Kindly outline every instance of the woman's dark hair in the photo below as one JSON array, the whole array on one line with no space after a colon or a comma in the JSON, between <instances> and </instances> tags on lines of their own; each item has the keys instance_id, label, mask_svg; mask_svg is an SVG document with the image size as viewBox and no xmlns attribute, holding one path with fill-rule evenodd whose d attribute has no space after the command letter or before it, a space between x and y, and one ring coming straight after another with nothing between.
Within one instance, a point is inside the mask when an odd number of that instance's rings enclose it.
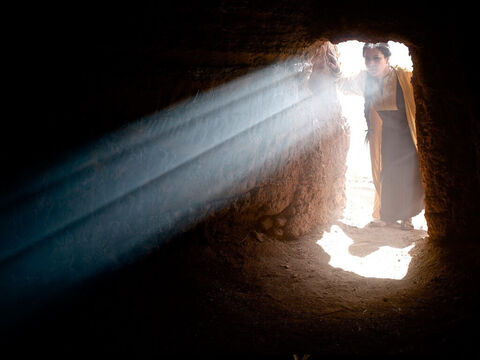
<instances>
[{"instance_id":1,"label":"woman's dark hair","mask_svg":"<svg viewBox=\"0 0 480 360\"><path fill-rule=\"evenodd\" d=\"M363 57L365 57L365 51L368 49L378 49L384 56L386 58L390 56L391 56L391 52L388 43L384 43L380 42L381 43L365 43L363 49Z\"/></svg>"}]
</instances>

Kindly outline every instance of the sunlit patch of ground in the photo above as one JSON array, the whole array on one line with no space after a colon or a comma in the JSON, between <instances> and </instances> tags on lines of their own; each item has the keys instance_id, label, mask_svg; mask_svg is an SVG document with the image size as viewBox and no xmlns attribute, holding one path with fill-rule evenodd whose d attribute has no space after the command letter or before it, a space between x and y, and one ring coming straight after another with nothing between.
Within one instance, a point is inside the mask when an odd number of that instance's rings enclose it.
<instances>
[{"instance_id":1,"label":"sunlit patch of ground","mask_svg":"<svg viewBox=\"0 0 480 360\"><path fill-rule=\"evenodd\" d=\"M401 279L406 275L411 258L409 251L414 247L415 243L403 248L397 248L389 246L382 246L365 256L357 256L350 253L349 248L354 242L338 225L334 225L329 232L325 233L322 238L316 242L330 255L329 265L347 271L351 271L359 275L366 277L397 279Z\"/></svg>"}]
</instances>

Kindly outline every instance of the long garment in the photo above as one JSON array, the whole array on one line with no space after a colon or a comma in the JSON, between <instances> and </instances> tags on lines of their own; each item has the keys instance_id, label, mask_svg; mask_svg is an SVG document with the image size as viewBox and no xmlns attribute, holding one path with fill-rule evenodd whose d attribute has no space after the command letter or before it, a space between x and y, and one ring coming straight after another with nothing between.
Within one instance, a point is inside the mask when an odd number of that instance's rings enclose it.
<instances>
[{"instance_id":1,"label":"long garment","mask_svg":"<svg viewBox=\"0 0 480 360\"><path fill-rule=\"evenodd\" d=\"M382 80L377 80L369 76L365 71L352 78L339 81L340 89L346 92L360 94L365 97L365 113L368 126L372 177L376 190L374 203L373 218L380 219L389 222L408 219L420 213L424 207L424 192L420 177L416 144L415 107L411 82L411 72L397 67L392 69Z\"/></svg>"}]
</instances>

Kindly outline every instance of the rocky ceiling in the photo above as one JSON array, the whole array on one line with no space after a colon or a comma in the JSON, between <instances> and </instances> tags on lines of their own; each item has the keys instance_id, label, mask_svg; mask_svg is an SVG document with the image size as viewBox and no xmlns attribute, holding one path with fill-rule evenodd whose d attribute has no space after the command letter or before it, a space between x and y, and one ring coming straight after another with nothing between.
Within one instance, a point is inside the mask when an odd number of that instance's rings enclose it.
<instances>
[{"instance_id":1,"label":"rocky ceiling","mask_svg":"<svg viewBox=\"0 0 480 360\"><path fill-rule=\"evenodd\" d=\"M73 8L42 7L26 12L15 28L11 54L14 61L12 92L21 96L12 121L6 124L4 130L8 138L2 145L2 161L10 175L2 180L5 190L32 169L142 116L150 114L206 89L214 87L261 67L302 52L319 39L327 39L335 43L351 39L374 41L393 40L405 43L410 49L415 68L414 81L418 117L419 151L427 198L426 214L431 236L435 238L478 238L479 160L478 73L472 51L476 43L475 19L469 6L445 4L422 8L399 4L395 6L369 6L363 3L333 3L304 0L300 1L283 0L277 1L183 1L140 8L117 4L111 7L88 6Z\"/></svg>"}]
</instances>

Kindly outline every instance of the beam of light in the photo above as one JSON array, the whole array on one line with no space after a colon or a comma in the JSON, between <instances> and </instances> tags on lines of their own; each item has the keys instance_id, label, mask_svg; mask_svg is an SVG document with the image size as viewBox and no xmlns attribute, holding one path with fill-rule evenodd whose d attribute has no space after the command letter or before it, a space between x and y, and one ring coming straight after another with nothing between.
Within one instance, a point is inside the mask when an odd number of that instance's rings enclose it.
<instances>
[{"instance_id":1,"label":"beam of light","mask_svg":"<svg viewBox=\"0 0 480 360\"><path fill-rule=\"evenodd\" d=\"M326 126L335 114L328 94L313 95L304 87L305 73L294 59L236 81L144 119L83 149L21 187L11 195L2 199L0 217L0 323L11 324L36 306L99 273L114 270L148 253L176 234L197 223L264 181L287 160L309 146L305 138L314 131L328 137Z\"/></svg>"},{"instance_id":2,"label":"beam of light","mask_svg":"<svg viewBox=\"0 0 480 360\"><path fill-rule=\"evenodd\" d=\"M0 197L0 207L3 208L14 202L27 198L52 186L58 186L59 182L66 181L71 177L82 176L81 172L86 170L98 163L107 161L113 157L119 157L125 152L134 150L136 146L141 146L150 141L154 141L174 134L187 124L223 107L228 106L242 98L250 96L254 93L271 87L274 83L284 81L299 74L295 72L278 71L279 65L266 68L254 74L250 74L202 94L198 94L194 97L163 111L147 117L99 140L99 141L68 156L40 175L36 174L34 179L30 179L20 187Z\"/></svg>"},{"instance_id":3,"label":"beam of light","mask_svg":"<svg viewBox=\"0 0 480 360\"><path fill-rule=\"evenodd\" d=\"M411 257L408 252L415 246L415 243L403 248L396 248L388 246L382 246L377 250L363 257L354 256L349 252L349 248L354 242L349 236L348 237L338 225L333 225L329 232L324 233L323 237L317 242L330 257L329 265L336 268L355 273L363 277L391 279L399 280L404 278L407 273Z\"/></svg>"},{"instance_id":4,"label":"beam of light","mask_svg":"<svg viewBox=\"0 0 480 360\"><path fill-rule=\"evenodd\" d=\"M85 150L70 161L37 178L27 189L21 187L16 196L21 192L36 195L27 197L27 201L21 201L3 208L0 223L2 243L0 250L0 263L7 258L76 221L189 161L244 131L303 100L290 92L298 78L298 72L265 70L253 82L251 77L209 92L189 106L184 104L134 125L116 134L107 137ZM3 199L6 206L15 198ZM23 221L33 213L26 227ZM64 197L68 202L57 201ZM45 208L49 211L39 211Z\"/></svg>"}]
</instances>

